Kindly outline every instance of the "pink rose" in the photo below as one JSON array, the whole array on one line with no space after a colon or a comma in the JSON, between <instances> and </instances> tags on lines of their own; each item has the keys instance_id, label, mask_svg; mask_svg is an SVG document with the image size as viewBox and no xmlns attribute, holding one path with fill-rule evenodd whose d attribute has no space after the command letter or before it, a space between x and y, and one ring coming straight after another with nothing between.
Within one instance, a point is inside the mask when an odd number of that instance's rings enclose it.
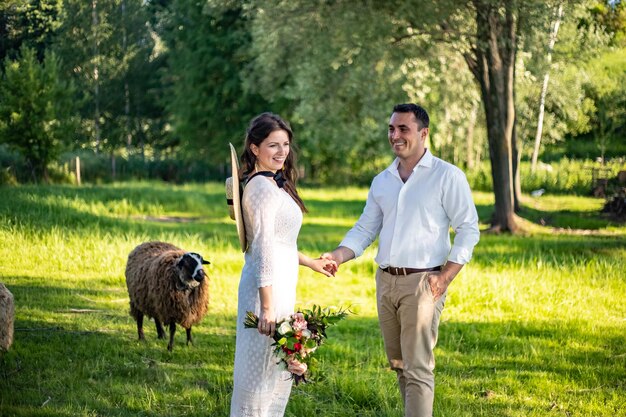
<instances>
[{"instance_id":1,"label":"pink rose","mask_svg":"<svg viewBox=\"0 0 626 417\"><path fill-rule=\"evenodd\" d=\"M307 328L307 323L302 313L296 313L292 315L293 322L292 325L293 329L297 331L299 330L303 330Z\"/></svg>"},{"instance_id":2,"label":"pink rose","mask_svg":"<svg viewBox=\"0 0 626 417\"><path fill-rule=\"evenodd\" d=\"M293 374L300 376L304 375L308 368L306 364L302 363L295 359L293 359L288 361L288 371Z\"/></svg>"}]
</instances>

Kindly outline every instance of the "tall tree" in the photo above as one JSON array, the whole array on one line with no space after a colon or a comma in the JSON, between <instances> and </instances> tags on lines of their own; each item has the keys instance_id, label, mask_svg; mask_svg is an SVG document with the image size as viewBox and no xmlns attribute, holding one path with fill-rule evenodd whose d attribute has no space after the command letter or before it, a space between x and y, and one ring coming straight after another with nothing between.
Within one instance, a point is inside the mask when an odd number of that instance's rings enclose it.
<instances>
[{"instance_id":1,"label":"tall tree","mask_svg":"<svg viewBox=\"0 0 626 417\"><path fill-rule=\"evenodd\" d=\"M7 57L13 59L17 57L22 46L26 46L34 49L40 62L44 59L45 50L50 46L53 41L57 31L61 24L63 12L63 0L3 0L0 4L0 63Z\"/></svg>"},{"instance_id":2,"label":"tall tree","mask_svg":"<svg viewBox=\"0 0 626 417\"><path fill-rule=\"evenodd\" d=\"M537 163L542 134L545 109L545 102L549 80L550 74L550 65L552 61L552 51L557 38L563 12L563 4L559 4L554 23L551 33L546 60L548 64L548 68L544 76L541 92L537 125L537 129L535 139L535 143L532 155L531 164L531 172L535 172Z\"/></svg>"},{"instance_id":3,"label":"tall tree","mask_svg":"<svg viewBox=\"0 0 626 417\"><path fill-rule=\"evenodd\" d=\"M603 27L590 25L594 18L588 2L575 4L567 3L567 12L563 17L558 33L559 39L554 46L552 61L547 63L545 45L550 43L549 34L553 32L553 28L545 27L525 36L522 42L517 64L516 124L520 145L525 147L525 156L531 157L531 161L538 129L537 103L541 102L542 92L545 91L545 102L544 122L541 131L541 145L548 145L568 140L590 131L592 114L596 111L594 101L585 87L590 79L597 79L589 70L586 63L600 60L610 41L610 36ZM540 79L550 70L550 88L546 91Z\"/></svg>"},{"instance_id":4,"label":"tall tree","mask_svg":"<svg viewBox=\"0 0 626 417\"><path fill-rule=\"evenodd\" d=\"M161 72L165 66L166 55L159 45L160 40L151 24L152 11L143 1L133 0L120 0L116 8L112 9L109 15L109 20L116 23L112 26L112 37L116 41L111 43L110 54L117 66L105 85L109 92L106 96L107 116L106 121L112 149L125 147L128 154L147 145L159 147L167 141L164 129L166 121L165 108L163 101L165 89L161 84Z\"/></svg>"},{"instance_id":5,"label":"tall tree","mask_svg":"<svg viewBox=\"0 0 626 417\"><path fill-rule=\"evenodd\" d=\"M550 2L506 0L470 0L465 2L447 1L417 4L403 1L375 2L352 2L339 0L314 6L304 1L275 2L258 7L251 14L255 19L256 32L255 43L259 45L260 63L274 62L274 66L259 66L260 71L273 73L265 79L276 79L276 73L292 72L282 78L285 92L297 100L304 96L323 97L337 93L336 84L315 85L315 79L320 76L309 74L306 68L320 69L319 57L334 56L328 60L332 66L321 69L328 74L333 74L335 63L348 74L361 70L356 64L362 64L371 79L360 85L362 92L354 88L350 90L356 102L362 102L366 96L371 102L371 90L381 74L386 75L385 89L394 89L403 75L398 70L407 59L426 60L437 55L434 50L437 44L445 43L451 45L463 57L479 88L486 122L495 198L495 212L492 221L492 230L513 231L517 229L515 208L519 200L519 188L515 184L518 158L515 130L515 64L520 34L532 32L538 23L546 21L546 8L551 6ZM346 112L340 107L331 107L334 112ZM374 100L378 106L384 100ZM319 100L308 105L319 105ZM383 55L388 61L380 60ZM277 63L283 63L284 70ZM430 86L417 86L426 89Z\"/></svg>"},{"instance_id":6,"label":"tall tree","mask_svg":"<svg viewBox=\"0 0 626 417\"><path fill-rule=\"evenodd\" d=\"M389 28L395 27L388 15L380 13L367 2L338 1L321 4L302 1L285 1L265 4L248 10L252 23L254 61L247 74L248 83L253 86L271 101L287 100L289 108L285 115L294 125L307 177L317 182L330 182L336 184L368 183L374 175L390 162L384 122L393 104L408 99L402 85L411 83L401 75L402 70L415 74L413 62L404 65L403 45L389 46ZM411 94L419 95L419 91L411 90Z\"/></svg>"},{"instance_id":7,"label":"tall tree","mask_svg":"<svg viewBox=\"0 0 626 417\"><path fill-rule=\"evenodd\" d=\"M0 87L0 142L5 143L22 154L31 166L34 180L49 180L47 167L68 145L75 130L73 118L73 86L62 79L58 60L53 52L46 52L44 62L40 64L33 49L22 47L20 57L16 60L4 59L4 74Z\"/></svg>"},{"instance_id":8,"label":"tall tree","mask_svg":"<svg viewBox=\"0 0 626 417\"><path fill-rule=\"evenodd\" d=\"M587 93L594 101L595 110L592 115L592 133L603 162L609 144L613 141L623 140L626 135L626 46L613 51L607 52L596 61L590 62L587 67L588 71L593 74L593 78L588 80L585 86Z\"/></svg>"},{"instance_id":9,"label":"tall tree","mask_svg":"<svg viewBox=\"0 0 626 417\"><path fill-rule=\"evenodd\" d=\"M261 96L245 87L241 73L249 64L250 58L248 49L251 41L247 19L242 15L242 5L229 3L223 7L214 6L211 2L200 2L193 0L174 0L165 10L161 24L161 34L167 47L168 69L166 79L169 89L167 107L175 135L188 155L200 157L209 162L220 163L227 159L227 142L242 143L244 130L251 117L262 111L273 110L278 112L280 106L271 107Z\"/></svg>"},{"instance_id":10,"label":"tall tree","mask_svg":"<svg viewBox=\"0 0 626 417\"><path fill-rule=\"evenodd\" d=\"M519 13L514 2L508 1L499 2L476 0L473 3L476 25L475 40L470 50L464 53L464 58L480 87L486 118L495 200L495 209L492 221L492 229L497 231L504 230L514 232L518 229L515 218L516 190L515 183L516 173L514 164L518 161L515 137L515 66L517 49L519 22Z\"/></svg>"},{"instance_id":11,"label":"tall tree","mask_svg":"<svg viewBox=\"0 0 626 417\"><path fill-rule=\"evenodd\" d=\"M65 69L80 87L78 99L85 135L88 139L77 145L91 149L113 152L125 146L127 150L154 140L160 140L164 133L163 110L161 103L160 70L163 66L162 52L156 49L154 32L149 24L150 19L149 6L141 0L82 1L78 0L65 0L66 15L55 48L65 64Z\"/></svg>"},{"instance_id":12,"label":"tall tree","mask_svg":"<svg viewBox=\"0 0 626 417\"><path fill-rule=\"evenodd\" d=\"M102 126L104 122L103 115L103 94L107 92L103 85L110 77L110 73L115 70L117 63L113 63L108 54L111 40L112 28L108 16L115 2L68 0L65 5L66 15L57 41L55 50L63 60L66 70L75 81L78 88L78 94L77 101L80 105L80 113L83 121L82 126L88 139L84 141L86 146L98 152L102 149Z\"/></svg>"},{"instance_id":13,"label":"tall tree","mask_svg":"<svg viewBox=\"0 0 626 417\"><path fill-rule=\"evenodd\" d=\"M421 103L429 112L433 121L430 134L430 149L437 155L456 164L472 169L475 165L479 149L486 145L485 134L483 124L477 125L480 100L480 91L475 87L472 74L468 69L463 57L448 45L443 44L438 47L437 58L428 61L418 58L406 59L402 72L407 79L402 89L407 93L409 101Z\"/></svg>"}]
</instances>

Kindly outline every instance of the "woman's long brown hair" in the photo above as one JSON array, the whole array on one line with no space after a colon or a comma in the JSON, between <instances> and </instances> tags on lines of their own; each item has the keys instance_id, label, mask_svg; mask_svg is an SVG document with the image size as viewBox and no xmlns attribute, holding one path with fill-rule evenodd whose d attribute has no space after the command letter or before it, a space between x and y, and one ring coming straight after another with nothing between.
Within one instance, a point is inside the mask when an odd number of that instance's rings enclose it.
<instances>
[{"instance_id":1,"label":"woman's long brown hair","mask_svg":"<svg viewBox=\"0 0 626 417\"><path fill-rule=\"evenodd\" d=\"M293 141L293 133L288 123L277 115L272 113L266 112L257 116L251 121L246 133L245 144L245 148L241 157L243 178L246 179L254 172L257 159L251 149L251 145L260 146L263 141L273 132L281 129L287 133L289 138L290 150L283 166L283 175L286 181L283 187L298 205L303 212L308 212L296 189L297 175L296 162L297 158Z\"/></svg>"}]
</instances>

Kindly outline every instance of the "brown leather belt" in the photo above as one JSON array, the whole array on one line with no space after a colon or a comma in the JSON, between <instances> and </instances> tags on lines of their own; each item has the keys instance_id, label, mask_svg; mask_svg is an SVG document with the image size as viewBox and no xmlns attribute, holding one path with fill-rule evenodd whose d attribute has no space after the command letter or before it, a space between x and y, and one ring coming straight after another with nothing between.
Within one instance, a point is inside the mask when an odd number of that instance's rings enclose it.
<instances>
[{"instance_id":1,"label":"brown leather belt","mask_svg":"<svg viewBox=\"0 0 626 417\"><path fill-rule=\"evenodd\" d=\"M388 273L392 275L407 275L417 273L429 272L434 271L440 271L442 266L438 266L429 268L415 268L395 267L390 266L385 268L381 268L381 270Z\"/></svg>"}]
</instances>

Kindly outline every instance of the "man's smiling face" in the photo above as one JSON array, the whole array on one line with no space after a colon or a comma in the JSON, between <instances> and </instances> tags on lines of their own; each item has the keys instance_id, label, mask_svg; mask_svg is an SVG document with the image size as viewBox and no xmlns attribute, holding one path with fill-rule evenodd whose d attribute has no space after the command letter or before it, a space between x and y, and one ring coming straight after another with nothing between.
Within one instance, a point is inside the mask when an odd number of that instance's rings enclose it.
<instances>
[{"instance_id":1,"label":"man's smiling face","mask_svg":"<svg viewBox=\"0 0 626 417\"><path fill-rule=\"evenodd\" d=\"M428 134L428 128L420 128L420 127L413 113L409 112L403 113L394 112L391 117L389 123L388 138L395 155L401 159L407 160L420 159L425 150L425 140Z\"/></svg>"}]
</instances>

